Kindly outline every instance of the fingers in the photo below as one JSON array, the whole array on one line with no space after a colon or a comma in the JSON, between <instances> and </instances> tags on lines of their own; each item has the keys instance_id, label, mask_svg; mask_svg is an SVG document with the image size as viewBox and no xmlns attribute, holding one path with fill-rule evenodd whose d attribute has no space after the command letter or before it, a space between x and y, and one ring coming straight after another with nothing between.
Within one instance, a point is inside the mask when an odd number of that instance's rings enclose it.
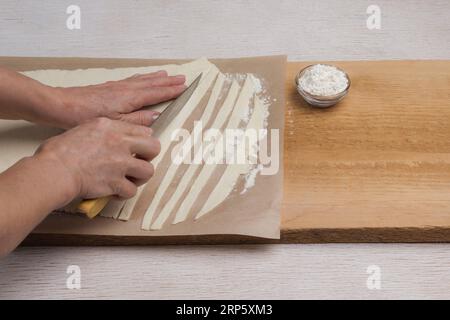
<instances>
[{"instance_id":1,"label":"fingers","mask_svg":"<svg viewBox=\"0 0 450 320\"><path fill-rule=\"evenodd\" d=\"M168 76L166 71L160 71L159 72L148 74L137 74L124 80L131 82L135 88L139 88L160 87L169 86L180 85L184 84L187 78L183 75Z\"/></svg>"},{"instance_id":2,"label":"fingers","mask_svg":"<svg viewBox=\"0 0 450 320\"><path fill-rule=\"evenodd\" d=\"M176 98L186 89L185 83L187 78L183 75L168 76L166 71L159 71L159 72L141 75L137 74L130 78L124 80L130 90L130 93L126 95L128 100L128 105L133 108L127 112L135 111L145 106L153 105L162 102ZM131 122L134 123L149 125L151 123L151 119L145 117L140 119L135 117L144 116L144 114L140 114L131 117Z\"/></svg>"},{"instance_id":3,"label":"fingers","mask_svg":"<svg viewBox=\"0 0 450 320\"><path fill-rule=\"evenodd\" d=\"M148 161L150 161L156 157L159 153L161 148L159 140L149 136L144 137L134 137L129 140L130 146L130 150L131 154L134 154L136 158L142 159Z\"/></svg>"},{"instance_id":4,"label":"fingers","mask_svg":"<svg viewBox=\"0 0 450 320\"><path fill-rule=\"evenodd\" d=\"M126 171L126 176L118 182L117 182L113 188L115 197L116 196L123 199L127 199L131 198L136 195L138 187L146 183L154 174L154 168L152 164L146 161L138 159L133 159L129 161L129 165Z\"/></svg>"},{"instance_id":5,"label":"fingers","mask_svg":"<svg viewBox=\"0 0 450 320\"><path fill-rule=\"evenodd\" d=\"M115 145L116 143L123 144L128 150L131 155L135 155L137 158L149 161L156 157L160 151L160 144L159 140L151 136L152 132L151 128L122 121L105 119L110 125L109 130L114 132ZM121 137L119 143L117 135Z\"/></svg>"},{"instance_id":6,"label":"fingers","mask_svg":"<svg viewBox=\"0 0 450 320\"><path fill-rule=\"evenodd\" d=\"M146 78L142 78L141 84L143 88L156 87L162 87L169 86L182 85L185 83L186 79L184 75L179 75L175 76L155 77Z\"/></svg>"},{"instance_id":7,"label":"fingers","mask_svg":"<svg viewBox=\"0 0 450 320\"><path fill-rule=\"evenodd\" d=\"M114 192L114 195L122 199L129 199L136 195L137 191L137 187L134 183L129 180L125 178L118 182L116 183L113 188Z\"/></svg>"},{"instance_id":8,"label":"fingers","mask_svg":"<svg viewBox=\"0 0 450 320\"><path fill-rule=\"evenodd\" d=\"M129 79L144 79L158 77L167 77L168 75L166 71L164 70L160 70L155 72L143 74L136 74L130 77Z\"/></svg>"},{"instance_id":9,"label":"fingers","mask_svg":"<svg viewBox=\"0 0 450 320\"><path fill-rule=\"evenodd\" d=\"M146 161L138 159L133 159L133 160L130 164L129 168L127 169L126 176L130 179L131 177L132 182L138 186L142 185L148 181L154 174L154 168L152 164Z\"/></svg>"},{"instance_id":10,"label":"fingers","mask_svg":"<svg viewBox=\"0 0 450 320\"><path fill-rule=\"evenodd\" d=\"M174 85L176 86L160 87L156 87L148 88L140 90L136 97L136 104L140 106L152 105L156 104L173 99L177 97L186 89L186 85Z\"/></svg>"},{"instance_id":11,"label":"fingers","mask_svg":"<svg viewBox=\"0 0 450 320\"><path fill-rule=\"evenodd\" d=\"M123 134L125 138L140 137L150 137L153 132L153 130L149 127L135 124L128 121L123 121L125 116L126 115L122 115L119 120L110 120L113 124L114 129L116 133L118 133Z\"/></svg>"},{"instance_id":12,"label":"fingers","mask_svg":"<svg viewBox=\"0 0 450 320\"><path fill-rule=\"evenodd\" d=\"M122 171L123 177L119 182L115 183L113 189L116 196L123 199L127 199L133 197L137 191L137 187L145 183L153 176L154 172L153 165L149 162L159 154L160 150L159 140L150 136L151 129L146 127L127 123L119 121L113 121L117 126L116 128L117 132L122 132L123 135L122 142L128 145L128 156L125 156L125 172Z\"/></svg>"},{"instance_id":13,"label":"fingers","mask_svg":"<svg viewBox=\"0 0 450 320\"><path fill-rule=\"evenodd\" d=\"M132 113L126 114L121 115L120 119L129 123L130 123L142 126L151 126L156 119L158 118L160 113L156 111L146 110L141 110Z\"/></svg>"},{"instance_id":14,"label":"fingers","mask_svg":"<svg viewBox=\"0 0 450 320\"><path fill-rule=\"evenodd\" d=\"M167 71L163 70L161 70L151 73L142 74L141 73L140 78L144 79L148 78L161 77L167 77L168 75Z\"/></svg>"},{"instance_id":15,"label":"fingers","mask_svg":"<svg viewBox=\"0 0 450 320\"><path fill-rule=\"evenodd\" d=\"M132 159L126 173L126 177L125 177L118 182L116 182L112 189L113 189L114 195L122 199L128 199L133 197L136 195L138 187L144 184L153 176L154 172L154 168L152 164L143 160Z\"/></svg>"}]
</instances>

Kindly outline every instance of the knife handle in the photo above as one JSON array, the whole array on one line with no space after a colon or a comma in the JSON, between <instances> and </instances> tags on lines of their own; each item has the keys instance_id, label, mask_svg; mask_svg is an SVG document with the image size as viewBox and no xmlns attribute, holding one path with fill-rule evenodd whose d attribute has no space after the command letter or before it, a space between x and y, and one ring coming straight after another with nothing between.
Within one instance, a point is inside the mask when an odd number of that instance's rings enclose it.
<instances>
[{"instance_id":1,"label":"knife handle","mask_svg":"<svg viewBox=\"0 0 450 320\"><path fill-rule=\"evenodd\" d=\"M107 196L109 197L105 197L94 199L84 200L79 204L77 208L77 212L85 214L87 217L91 219L98 215L106 206L110 200L112 196Z\"/></svg>"}]
</instances>

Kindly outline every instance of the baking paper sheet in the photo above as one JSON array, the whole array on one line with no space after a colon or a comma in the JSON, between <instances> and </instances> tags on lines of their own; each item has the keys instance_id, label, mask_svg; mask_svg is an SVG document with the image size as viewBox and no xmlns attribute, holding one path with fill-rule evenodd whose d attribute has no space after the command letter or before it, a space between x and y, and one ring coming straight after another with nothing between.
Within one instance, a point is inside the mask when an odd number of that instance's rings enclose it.
<instances>
[{"instance_id":1,"label":"baking paper sheet","mask_svg":"<svg viewBox=\"0 0 450 320\"><path fill-rule=\"evenodd\" d=\"M283 180L283 154L284 98L285 64L287 59L283 56L211 60L224 73L252 73L262 80L271 100L268 129L278 129L280 139L279 172L274 175L258 175L256 185L243 195L233 192L228 199L203 218L197 220L189 219L185 222L173 225L168 222L161 231L141 231L142 218L161 179L162 175L157 172L145 189L137 203L131 219L127 222L101 217L90 220L82 216L61 214L51 215L33 232L37 234L61 235L125 236L134 237L213 235L240 235L273 239L278 239L280 235L280 217ZM45 69L59 69L114 68L159 65L187 62L171 60L90 59L81 58L0 58L0 64L21 71ZM43 140L62 131L55 129L42 127L20 121L0 121L0 169L4 169L23 157L33 153L29 146L35 144L36 139ZM160 165L168 164L168 156Z\"/></svg>"}]
</instances>

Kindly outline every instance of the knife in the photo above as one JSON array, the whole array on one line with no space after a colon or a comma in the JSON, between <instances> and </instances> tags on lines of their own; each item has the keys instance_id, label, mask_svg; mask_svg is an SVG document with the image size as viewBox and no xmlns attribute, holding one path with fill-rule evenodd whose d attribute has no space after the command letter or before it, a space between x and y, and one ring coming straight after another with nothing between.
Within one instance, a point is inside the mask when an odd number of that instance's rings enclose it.
<instances>
[{"instance_id":1,"label":"knife","mask_svg":"<svg viewBox=\"0 0 450 320\"><path fill-rule=\"evenodd\" d=\"M153 123L150 127L154 130L152 136L159 138L161 134L167 126L179 113L185 105L189 100L196 89L200 81L202 74L200 74L184 92L176 99L170 103ZM105 197L94 199L88 199L84 200L79 204L77 208L77 212L85 214L89 218L93 218L99 214L105 207L112 198L112 196Z\"/></svg>"}]
</instances>

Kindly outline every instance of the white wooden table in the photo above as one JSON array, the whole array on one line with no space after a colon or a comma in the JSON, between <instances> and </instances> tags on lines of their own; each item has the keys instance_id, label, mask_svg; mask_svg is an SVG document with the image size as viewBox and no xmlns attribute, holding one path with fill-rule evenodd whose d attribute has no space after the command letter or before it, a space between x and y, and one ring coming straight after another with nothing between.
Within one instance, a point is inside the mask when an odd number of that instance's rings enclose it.
<instances>
[{"instance_id":1,"label":"white wooden table","mask_svg":"<svg viewBox=\"0 0 450 320\"><path fill-rule=\"evenodd\" d=\"M400 1L312 1L161 1L79 0L71 2L81 7L81 30L66 29L66 8L71 3L63 1L3 0L0 4L0 55L25 56L61 56L158 58L231 57L278 54L288 54L290 60L438 59L450 59L450 4L449 0L433 1L408 0ZM0 299L26 298L325 298L450 298L450 244L403 245L399 244L344 245L205 246L86 248L21 248L0 262ZM366 26L368 4L377 4L381 10L381 30L369 30ZM78 265L81 270L81 290L69 290L66 286L68 265ZM367 286L368 270L375 270L375 283L381 283L380 291Z\"/></svg>"}]
</instances>

